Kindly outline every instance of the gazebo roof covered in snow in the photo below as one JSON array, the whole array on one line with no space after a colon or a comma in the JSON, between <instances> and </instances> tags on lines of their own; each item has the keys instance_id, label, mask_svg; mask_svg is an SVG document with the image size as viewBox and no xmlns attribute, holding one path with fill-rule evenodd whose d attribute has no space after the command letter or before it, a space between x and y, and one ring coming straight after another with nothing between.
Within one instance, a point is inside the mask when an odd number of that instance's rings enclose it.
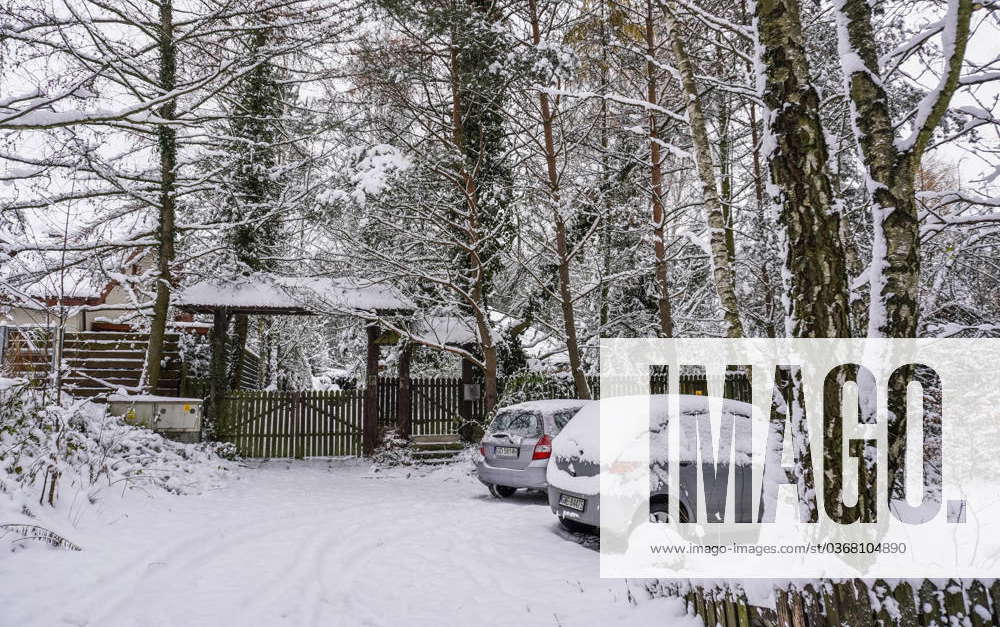
<instances>
[{"instance_id":1,"label":"gazebo roof covered in snow","mask_svg":"<svg viewBox=\"0 0 1000 627\"><path fill-rule=\"evenodd\" d=\"M175 299L177 306L191 312L208 313L223 309L233 313L299 315L326 313L365 314L411 313L416 305L400 291L391 284L339 277L284 277L272 275L251 275L251 276L224 282L211 280L203 281L180 290Z\"/></svg>"}]
</instances>

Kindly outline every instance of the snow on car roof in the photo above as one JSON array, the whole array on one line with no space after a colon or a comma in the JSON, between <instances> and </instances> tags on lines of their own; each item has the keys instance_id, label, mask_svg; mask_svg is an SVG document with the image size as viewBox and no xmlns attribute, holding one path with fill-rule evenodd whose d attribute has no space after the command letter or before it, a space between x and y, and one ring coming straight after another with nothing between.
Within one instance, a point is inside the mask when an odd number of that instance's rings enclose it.
<instances>
[{"instance_id":1,"label":"snow on car roof","mask_svg":"<svg viewBox=\"0 0 1000 627\"><path fill-rule=\"evenodd\" d=\"M606 412L627 411L638 406L638 404L656 401L653 411L653 418L663 420L667 419L670 406L669 399L677 398L679 412L689 415L707 414L712 397L695 395L637 395L604 399L583 408L558 435L553 443L553 453L558 456L578 458L596 463L600 462L601 414ZM736 417L741 417L749 420L753 414L752 404L728 399L721 399L723 411ZM686 430L682 437L682 443L690 444L695 441L694 425L682 423ZM681 460L693 459L694 451L690 446L685 446L681 452ZM742 455L748 452L737 447L737 454Z\"/></svg>"},{"instance_id":2,"label":"snow on car roof","mask_svg":"<svg viewBox=\"0 0 1000 627\"><path fill-rule=\"evenodd\" d=\"M544 414L548 414L567 409L578 409L590 403L596 403L595 401L576 399L549 399L541 400L527 401L504 407L499 409L498 412L511 410L532 411L536 411Z\"/></svg>"}]
</instances>

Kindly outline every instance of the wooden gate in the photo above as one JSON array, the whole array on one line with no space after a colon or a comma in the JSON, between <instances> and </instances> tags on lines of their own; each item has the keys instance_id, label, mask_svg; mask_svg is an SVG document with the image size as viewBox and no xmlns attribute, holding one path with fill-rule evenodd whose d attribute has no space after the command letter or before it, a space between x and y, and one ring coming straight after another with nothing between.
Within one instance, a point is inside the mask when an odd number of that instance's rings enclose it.
<instances>
[{"instance_id":1,"label":"wooden gate","mask_svg":"<svg viewBox=\"0 0 1000 627\"><path fill-rule=\"evenodd\" d=\"M413 435L435 435L456 433L463 420L461 409L463 401L463 384L461 379L456 377L436 377L432 378L411 378L411 422ZM477 419L481 417L482 411L481 400L472 401L470 416Z\"/></svg>"},{"instance_id":2,"label":"wooden gate","mask_svg":"<svg viewBox=\"0 0 1000 627\"><path fill-rule=\"evenodd\" d=\"M224 398L217 427L219 440L232 442L243 457L280 457L345 456L361 454L361 432L363 409L363 390L345 390L341 391L229 391Z\"/></svg>"}]
</instances>

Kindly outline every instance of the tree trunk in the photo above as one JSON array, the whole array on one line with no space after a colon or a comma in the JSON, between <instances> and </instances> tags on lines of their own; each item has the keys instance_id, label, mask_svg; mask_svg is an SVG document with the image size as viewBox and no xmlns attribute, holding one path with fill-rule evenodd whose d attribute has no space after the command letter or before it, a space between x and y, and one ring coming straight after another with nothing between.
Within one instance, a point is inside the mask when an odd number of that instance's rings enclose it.
<instances>
[{"instance_id":1,"label":"tree trunk","mask_svg":"<svg viewBox=\"0 0 1000 627\"><path fill-rule=\"evenodd\" d=\"M406 439L410 439L412 432L412 399L411 364L414 345L409 342L403 341L400 351L398 370L397 417L397 424L400 436Z\"/></svg>"},{"instance_id":2,"label":"tree trunk","mask_svg":"<svg viewBox=\"0 0 1000 627\"><path fill-rule=\"evenodd\" d=\"M496 406L498 401L497 352L495 345L483 346L485 367L484 371L483 407L484 413L489 414Z\"/></svg>"},{"instance_id":3,"label":"tree trunk","mask_svg":"<svg viewBox=\"0 0 1000 627\"><path fill-rule=\"evenodd\" d=\"M896 133L881 75L870 4L865 0L843 0L838 4L839 42L850 97L852 120L870 181L873 228L873 259L869 270L870 298L868 332L871 337L916 337L919 318L918 286L920 271L919 215L915 197L915 179L923 154L937 124L946 112L960 77L973 9L973 0L953 0L954 19L947 22L945 35L953 41L940 85L921 105L910 140L901 146L896 140Z\"/></svg>"},{"instance_id":4,"label":"tree trunk","mask_svg":"<svg viewBox=\"0 0 1000 627\"><path fill-rule=\"evenodd\" d=\"M733 186L733 175L732 144L730 134L731 108L725 99L720 109L718 123L719 133L718 148L720 167L720 201L723 218L726 229L725 234L725 242L729 262L735 281L735 265L736 251L732 212Z\"/></svg>"},{"instance_id":5,"label":"tree trunk","mask_svg":"<svg viewBox=\"0 0 1000 627\"><path fill-rule=\"evenodd\" d=\"M759 0L756 5L757 33L761 50L764 85L763 97L769 122L764 131L771 135L771 148L767 161L776 193L771 199L777 206L779 223L785 235L784 263L787 280L786 331L793 337L849 337L847 279L839 233L839 214L836 210L828 169L828 152L819 115L819 99L811 83L797 2L793 0Z\"/></svg>"},{"instance_id":6,"label":"tree trunk","mask_svg":"<svg viewBox=\"0 0 1000 627\"><path fill-rule=\"evenodd\" d=\"M231 384L231 389L241 389L246 369L246 347L248 332L248 314L236 314L235 319L233 341L233 357L234 363Z\"/></svg>"},{"instance_id":7,"label":"tree trunk","mask_svg":"<svg viewBox=\"0 0 1000 627\"><path fill-rule=\"evenodd\" d=\"M771 146L767 159L772 183L771 200L777 207L780 231L785 237L784 272L786 279L786 331L790 336L810 338L849 337L847 280L839 229L839 215L836 209L829 172L828 152L819 115L819 99L810 79L797 0L758 0L756 7L757 35L762 57L760 65L762 71L765 130L770 136L764 143ZM805 401L800 374L796 368L788 400L790 415L799 417L792 424L798 446L807 446ZM816 483L811 464L797 462L794 470L801 487L816 490ZM837 421L824 421L824 437L829 441L839 441L843 434ZM835 407L841 400L829 394L840 387L826 386L824 390L825 407ZM816 500L800 502L800 511L807 511L810 519L816 520ZM825 481L825 493L829 498L831 482Z\"/></svg>"},{"instance_id":8,"label":"tree trunk","mask_svg":"<svg viewBox=\"0 0 1000 627\"><path fill-rule=\"evenodd\" d=\"M363 404L362 437L362 447L364 456L371 456L378 444L378 416L379 412L378 401L379 358L380 347L377 342L380 332L378 323L371 323L366 326L366 336L367 342L365 392Z\"/></svg>"},{"instance_id":9,"label":"tree trunk","mask_svg":"<svg viewBox=\"0 0 1000 627\"><path fill-rule=\"evenodd\" d=\"M663 182L661 154L657 116L651 106L648 111L650 154L650 176L651 184L655 279L658 290L657 304L660 332L660 337L673 337L674 333L669 289L670 285L667 259L664 227ZM647 102L655 107L658 103L658 83L655 62L657 49L653 15L653 0L646 1L645 36L647 51L647 62L646 66L647 80Z\"/></svg>"},{"instance_id":10,"label":"tree trunk","mask_svg":"<svg viewBox=\"0 0 1000 627\"><path fill-rule=\"evenodd\" d=\"M472 284L468 289L467 296L463 295L475 318L480 345L484 360L484 408L487 413L491 411L497 402L498 357L486 301L486 272L479 252L473 244L466 258L474 276ZM457 153L466 155L458 61L456 46L452 45L450 54L451 72L453 143ZM464 160L460 162L460 176L463 183L464 200L466 204L468 231L470 242L478 242L480 227L478 218L477 187L476 181Z\"/></svg>"},{"instance_id":11,"label":"tree trunk","mask_svg":"<svg viewBox=\"0 0 1000 627\"><path fill-rule=\"evenodd\" d=\"M692 67L673 12L675 7L670 5L665 15L670 43L677 65L685 95L686 107L692 138L698 175L701 180L703 202L710 234L711 257L715 287L722 307L726 337L737 338L744 336L727 240L727 226L717 189L710 142Z\"/></svg>"},{"instance_id":12,"label":"tree trunk","mask_svg":"<svg viewBox=\"0 0 1000 627\"><path fill-rule=\"evenodd\" d=\"M176 129L166 124L157 126L160 160L160 178L157 271L156 294L147 350L142 388L147 392L157 392L161 375L164 340L169 311L175 238L175 187L177 160ZM159 48L160 56L159 81L163 92L172 92L175 87L176 64L172 14L172 0L160 0ZM159 109L158 114L162 119L171 120L176 116L176 100L170 99Z\"/></svg>"},{"instance_id":13,"label":"tree trunk","mask_svg":"<svg viewBox=\"0 0 1000 627\"><path fill-rule=\"evenodd\" d=\"M583 370L575 321L575 314L571 286L571 259L567 244L566 225L562 212L553 125L553 115L546 92L539 92L538 96L542 120L549 201L553 216L558 272L558 288L569 363L574 382L577 398L589 400L591 395L586 376ZM533 44L537 47L541 42L539 22L537 11L536 0L529 0L529 5Z\"/></svg>"}]
</instances>

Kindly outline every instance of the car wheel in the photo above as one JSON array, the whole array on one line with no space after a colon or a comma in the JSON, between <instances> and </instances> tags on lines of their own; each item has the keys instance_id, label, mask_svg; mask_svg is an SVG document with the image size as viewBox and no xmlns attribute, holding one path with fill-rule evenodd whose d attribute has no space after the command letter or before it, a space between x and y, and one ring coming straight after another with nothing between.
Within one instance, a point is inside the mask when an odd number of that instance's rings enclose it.
<instances>
[{"instance_id":1,"label":"car wheel","mask_svg":"<svg viewBox=\"0 0 1000 627\"><path fill-rule=\"evenodd\" d=\"M517 489L513 487L490 484L489 489L490 493L496 498L508 498L514 494Z\"/></svg>"},{"instance_id":2,"label":"car wheel","mask_svg":"<svg viewBox=\"0 0 1000 627\"><path fill-rule=\"evenodd\" d=\"M585 533L592 534L596 533L596 528L572 519L560 517L559 520L561 526L568 531L575 533Z\"/></svg>"},{"instance_id":3,"label":"car wheel","mask_svg":"<svg viewBox=\"0 0 1000 627\"><path fill-rule=\"evenodd\" d=\"M650 504L650 522L669 522L669 507L667 501L658 501ZM685 507L682 504L679 509L679 522L686 523L690 521L689 514Z\"/></svg>"}]
</instances>

